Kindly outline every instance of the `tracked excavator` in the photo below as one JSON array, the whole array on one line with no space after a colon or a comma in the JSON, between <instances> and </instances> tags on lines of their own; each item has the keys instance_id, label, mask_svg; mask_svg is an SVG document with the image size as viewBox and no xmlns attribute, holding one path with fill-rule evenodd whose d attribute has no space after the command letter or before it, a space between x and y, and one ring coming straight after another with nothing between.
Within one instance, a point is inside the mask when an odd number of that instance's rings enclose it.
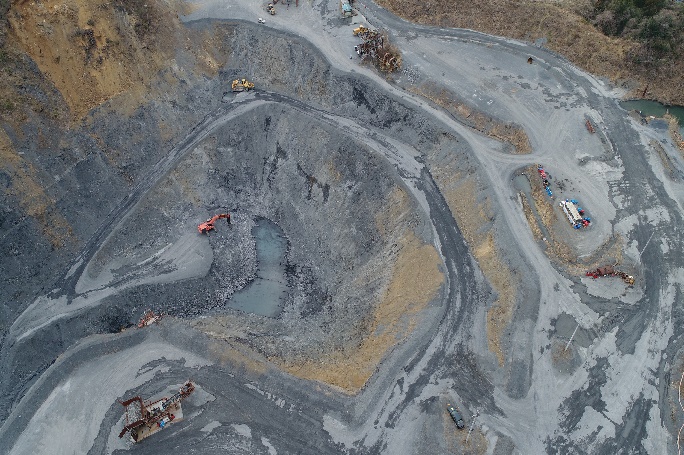
<instances>
[{"instance_id":1,"label":"tracked excavator","mask_svg":"<svg viewBox=\"0 0 684 455\"><path fill-rule=\"evenodd\" d=\"M360 26L352 30L354 36L358 36L363 34L369 31L369 29L363 25L358 25Z\"/></svg>"},{"instance_id":2,"label":"tracked excavator","mask_svg":"<svg viewBox=\"0 0 684 455\"><path fill-rule=\"evenodd\" d=\"M220 219L225 218L230 225L231 217L229 213L224 214L219 214L215 215L211 218L204 222L198 225L198 231L202 234L206 234L210 231L215 229L215 222Z\"/></svg>"},{"instance_id":3,"label":"tracked excavator","mask_svg":"<svg viewBox=\"0 0 684 455\"><path fill-rule=\"evenodd\" d=\"M255 86L254 83L250 82L247 79L243 78L241 79L237 79L233 81L231 87L233 92L237 92L248 91L254 89Z\"/></svg>"}]
</instances>

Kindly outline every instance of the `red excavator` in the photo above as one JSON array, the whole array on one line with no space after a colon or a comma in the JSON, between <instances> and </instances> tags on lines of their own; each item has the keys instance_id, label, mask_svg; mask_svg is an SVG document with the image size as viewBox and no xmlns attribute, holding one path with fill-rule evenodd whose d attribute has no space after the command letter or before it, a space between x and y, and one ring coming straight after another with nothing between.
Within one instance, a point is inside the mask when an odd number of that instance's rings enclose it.
<instances>
[{"instance_id":1,"label":"red excavator","mask_svg":"<svg viewBox=\"0 0 684 455\"><path fill-rule=\"evenodd\" d=\"M597 268L593 270L586 272L586 276L589 276L593 278L606 277L616 276L621 278L625 283L629 285L633 285L635 281L634 277L624 272L619 271L614 268L614 266L606 265L606 266Z\"/></svg>"},{"instance_id":2,"label":"red excavator","mask_svg":"<svg viewBox=\"0 0 684 455\"><path fill-rule=\"evenodd\" d=\"M231 217L229 213L224 214L218 214L209 219L205 222L198 225L198 229L199 233L204 234L208 233L210 231L215 229L215 223L218 219L225 218L230 225Z\"/></svg>"}]
</instances>

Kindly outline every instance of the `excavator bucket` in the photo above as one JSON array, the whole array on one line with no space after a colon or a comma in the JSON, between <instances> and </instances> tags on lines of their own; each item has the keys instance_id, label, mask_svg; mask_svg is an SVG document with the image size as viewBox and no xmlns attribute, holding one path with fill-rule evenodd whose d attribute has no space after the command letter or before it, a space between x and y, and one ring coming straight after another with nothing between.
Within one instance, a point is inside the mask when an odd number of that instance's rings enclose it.
<instances>
[{"instance_id":1,"label":"excavator bucket","mask_svg":"<svg viewBox=\"0 0 684 455\"><path fill-rule=\"evenodd\" d=\"M215 215L203 223L198 225L198 232L201 234L206 234L210 231L215 229L215 223L218 219L225 218L228 224L232 223L231 222L231 217L229 213L222 214Z\"/></svg>"}]
</instances>

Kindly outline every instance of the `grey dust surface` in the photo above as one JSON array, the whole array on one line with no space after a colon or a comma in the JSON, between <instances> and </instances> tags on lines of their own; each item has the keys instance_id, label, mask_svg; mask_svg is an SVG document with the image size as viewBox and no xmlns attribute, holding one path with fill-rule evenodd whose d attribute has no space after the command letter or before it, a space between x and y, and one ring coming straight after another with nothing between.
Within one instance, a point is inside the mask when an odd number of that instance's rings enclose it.
<instances>
[{"instance_id":1,"label":"grey dust surface","mask_svg":"<svg viewBox=\"0 0 684 455\"><path fill-rule=\"evenodd\" d=\"M684 420L677 389L681 372L683 267L681 232L684 197L684 161L664 131L634 122L618 104L621 93L542 47L478 33L408 24L371 3L356 3L360 16L343 21L334 0L278 4L276 16L266 16L262 4L223 0L194 1L183 24L197 33L221 30L228 61L213 80L188 72L169 100L145 104L131 117L120 116L105 105L89 113L89 121L65 135L73 153L86 148L93 152L56 182L60 205L78 230L79 249L31 264L48 269L40 278L17 278L6 268L0 365L0 452L13 454L208 453L288 454L293 453L429 453L556 454L677 453L677 434ZM356 395L287 374L275 365L253 360L316 358L358 342L389 279L405 227L438 250L444 281L436 297L422 310L412 333L388 352L364 388ZM629 288L617 279L594 280L557 266L531 232L518 193L531 191L520 169L540 163L564 188L556 196L577 198L591 212L593 223L587 232L564 231L574 256L588 256L616 238L636 283ZM469 249L437 176L446 168L477 180L477 194L491 205L490 229L516 284L512 318L502 337L504 357L501 365L488 346L486 317L497 296ZM175 389L189 378L199 389L184 404L184 420L137 444L116 437L123 424L121 400L136 395L153 398ZM415 92L429 82L453 93L473 109L500 121L522 126L533 152L520 155ZM350 30L360 22L386 30L403 55L403 68L389 79L349 55L356 41ZM133 184L127 184L110 169L88 134L97 133L129 151ZM377 216L391 205L397 191L407 195L400 222L381 230ZM162 116L178 127L172 144L153 134L132 134ZM232 212L232 225L221 223L208 235L197 234L197 222L222 211ZM17 240L8 230L0 241L5 251L32 252L31 239ZM226 95L231 80L242 74L256 82L256 91ZM160 324L140 329L133 326L147 308L166 314ZM446 413L446 402L459 406L467 428L459 433ZM197 329L197 323L230 319L215 338ZM276 286L260 294L245 295L262 280ZM598 132L589 135L584 119L590 118ZM269 310L242 312L234 306L264 308Z\"/></svg>"}]
</instances>

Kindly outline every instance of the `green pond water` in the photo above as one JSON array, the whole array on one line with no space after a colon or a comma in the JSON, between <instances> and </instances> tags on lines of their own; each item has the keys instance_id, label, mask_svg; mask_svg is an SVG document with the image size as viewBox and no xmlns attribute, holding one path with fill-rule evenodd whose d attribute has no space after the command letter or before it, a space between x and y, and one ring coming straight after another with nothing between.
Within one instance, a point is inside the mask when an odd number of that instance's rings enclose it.
<instances>
[{"instance_id":1,"label":"green pond water","mask_svg":"<svg viewBox=\"0 0 684 455\"><path fill-rule=\"evenodd\" d=\"M669 114L677 118L680 126L680 130L684 135L684 106L667 106L655 101L645 100L631 100L629 101L624 101L620 102L620 106L628 111L635 110L640 111L642 116L652 116L660 118L665 114L669 112Z\"/></svg>"}]
</instances>

